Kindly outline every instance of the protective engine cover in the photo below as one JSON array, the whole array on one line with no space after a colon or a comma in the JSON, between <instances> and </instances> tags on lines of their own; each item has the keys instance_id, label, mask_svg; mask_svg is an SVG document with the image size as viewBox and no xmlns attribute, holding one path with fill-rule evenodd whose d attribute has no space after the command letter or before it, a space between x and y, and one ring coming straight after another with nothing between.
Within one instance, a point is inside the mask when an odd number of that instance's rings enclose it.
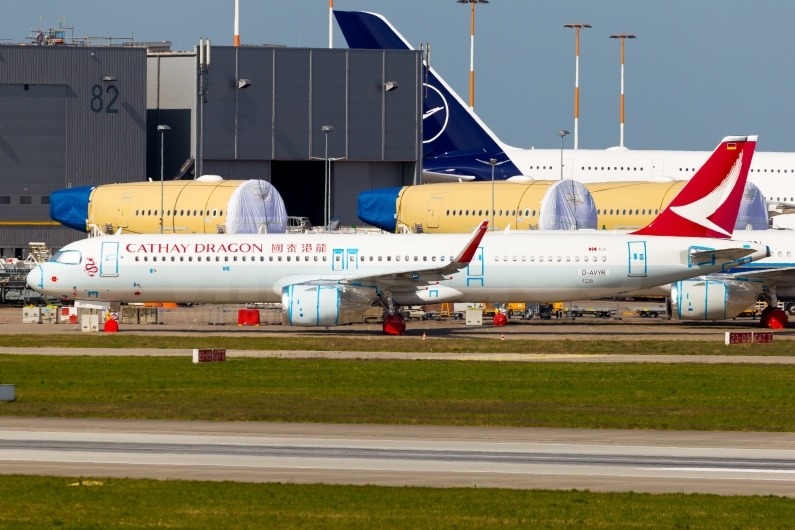
<instances>
[{"instance_id":1,"label":"protective engine cover","mask_svg":"<svg viewBox=\"0 0 795 530\"><path fill-rule=\"evenodd\" d=\"M309 285L299 284L285 287L282 293L283 316L285 324L293 326L335 326L339 324L341 291L338 287L319 285Z\"/></svg>"},{"instance_id":2,"label":"protective engine cover","mask_svg":"<svg viewBox=\"0 0 795 530\"><path fill-rule=\"evenodd\" d=\"M376 298L376 291L372 288L334 283L312 282L288 285L282 289L283 320L286 325L314 327L328 327L360 321L363 313L372 305Z\"/></svg>"},{"instance_id":3,"label":"protective engine cover","mask_svg":"<svg viewBox=\"0 0 795 530\"><path fill-rule=\"evenodd\" d=\"M679 281L671 285L671 318L677 320L720 320L732 318L754 304L762 288L753 283L727 279L714 279L707 277L702 277L695 279Z\"/></svg>"}]
</instances>

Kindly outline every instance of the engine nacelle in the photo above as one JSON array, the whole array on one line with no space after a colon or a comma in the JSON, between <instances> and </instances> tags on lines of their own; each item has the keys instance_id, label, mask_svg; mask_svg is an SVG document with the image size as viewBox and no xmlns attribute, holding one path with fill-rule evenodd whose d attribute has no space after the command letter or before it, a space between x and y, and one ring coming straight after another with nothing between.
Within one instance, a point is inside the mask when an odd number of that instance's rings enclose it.
<instances>
[{"instance_id":1,"label":"engine nacelle","mask_svg":"<svg viewBox=\"0 0 795 530\"><path fill-rule=\"evenodd\" d=\"M761 285L753 283L729 279L706 277L680 281L671 285L671 318L677 320L721 320L735 317L754 304L761 291Z\"/></svg>"},{"instance_id":2,"label":"engine nacelle","mask_svg":"<svg viewBox=\"0 0 795 530\"><path fill-rule=\"evenodd\" d=\"M282 291L283 320L285 325L315 327L329 327L359 321L363 312L371 306L376 297L375 289L337 284L307 283L286 286Z\"/></svg>"}]
</instances>

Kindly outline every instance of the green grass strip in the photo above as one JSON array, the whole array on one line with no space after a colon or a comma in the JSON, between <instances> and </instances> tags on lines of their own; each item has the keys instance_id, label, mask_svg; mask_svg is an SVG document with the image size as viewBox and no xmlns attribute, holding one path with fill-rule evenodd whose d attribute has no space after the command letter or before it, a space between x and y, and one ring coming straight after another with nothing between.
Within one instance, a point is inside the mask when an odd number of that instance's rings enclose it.
<instances>
[{"instance_id":1,"label":"green grass strip","mask_svg":"<svg viewBox=\"0 0 795 530\"><path fill-rule=\"evenodd\" d=\"M781 497L614 493L597 493L585 491L563 491L456 488L444 489L401 487L226 483L119 479L90 479L96 484L69 486L81 482L77 478L0 476L0 527L7 528L186 528L355 529L529 528L552 529L584 528L593 529L764 529L791 528L795 517L795 500Z\"/></svg>"},{"instance_id":2,"label":"green grass strip","mask_svg":"<svg viewBox=\"0 0 795 530\"><path fill-rule=\"evenodd\" d=\"M452 336L443 338L430 336L426 341L419 337L387 337L362 332L361 336L349 335L302 337L204 336L200 334L186 336L115 334L0 335L0 345L11 347L115 348L164 349L222 348L240 350L283 350L397 352L460 353L590 354L669 354L692 355L795 355L795 342L780 340L770 345L747 345L725 346L721 340L707 341L681 340L662 341L646 340L499 340L500 334L496 331L493 339L469 339Z\"/></svg>"},{"instance_id":3,"label":"green grass strip","mask_svg":"<svg viewBox=\"0 0 795 530\"><path fill-rule=\"evenodd\" d=\"M0 415L311 422L612 428L698 430L795 431L795 366L675 364L597 364L333 360L311 359L234 359L221 364L193 365L188 358L158 357L59 357L0 355L0 382L16 384L18 402L0 402Z\"/></svg>"}]
</instances>

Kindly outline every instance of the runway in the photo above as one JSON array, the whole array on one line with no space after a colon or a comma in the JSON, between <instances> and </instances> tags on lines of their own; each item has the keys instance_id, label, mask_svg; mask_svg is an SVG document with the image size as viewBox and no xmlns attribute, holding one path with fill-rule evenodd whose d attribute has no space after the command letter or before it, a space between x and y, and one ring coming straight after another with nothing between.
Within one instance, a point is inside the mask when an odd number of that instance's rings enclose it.
<instances>
[{"instance_id":1,"label":"runway","mask_svg":"<svg viewBox=\"0 0 795 530\"><path fill-rule=\"evenodd\" d=\"M321 351L303 350L227 350L227 358L257 358L371 360L436 360L459 361L522 362L551 363L638 363L661 364L760 364L795 365L795 356L734 355L602 354L530 354L508 353L438 353L416 352ZM192 357L192 350L178 349L116 348L24 348L0 347L0 354L26 355L122 357L126 356L181 357Z\"/></svg>"},{"instance_id":2,"label":"runway","mask_svg":"<svg viewBox=\"0 0 795 530\"><path fill-rule=\"evenodd\" d=\"M598 491L695 492L726 494L771 494L795 496L795 433L738 433L495 428L418 426L184 422L133 420L75 420L40 418L1 418L0 423L0 473L9 473L259 481L317 482L358 484L586 489Z\"/></svg>"}]
</instances>

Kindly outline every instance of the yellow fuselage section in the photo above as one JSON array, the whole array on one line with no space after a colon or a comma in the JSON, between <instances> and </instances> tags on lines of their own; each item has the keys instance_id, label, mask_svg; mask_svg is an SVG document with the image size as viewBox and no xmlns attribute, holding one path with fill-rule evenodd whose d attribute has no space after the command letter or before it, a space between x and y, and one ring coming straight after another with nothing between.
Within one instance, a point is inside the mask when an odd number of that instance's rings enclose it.
<instances>
[{"instance_id":1,"label":"yellow fuselage section","mask_svg":"<svg viewBox=\"0 0 795 530\"><path fill-rule=\"evenodd\" d=\"M226 223L227 209L231 195L244 181L229 181L206 182L191 180L187 181L168 181L163 183L164 233L187 233L210 234L218 233ZM99 186L92 191L88 211L88 226L95 224L107 232L114 232L120 228L126 233L151 234L160 232L161 182L140 182Z\"/></svg>"},{"instance_id":2,"label":"yellow fuselage section","mask_svg":"<svg viewBox=\"0 0 795 530\"><path fill-rule=\"evenodd\" d=\"M431 184L403 188L398 196L396 206L398 231L421 231L431 233L454 233L471 232L484 219L491 218L492 200L492 182L469 182L465 183ZM583 184L592 195L597 209L598 228L606 230L625 230L641 228L651 222L660 211L666 207L685 185L686 181L666 182L624 182ZM519 183L502 181L494 183L494 214L493 218L495 229L502 230L509 226L513 230L538 229L542 198L556 181L536 181Z\"/></svg>"}]
</instances>

